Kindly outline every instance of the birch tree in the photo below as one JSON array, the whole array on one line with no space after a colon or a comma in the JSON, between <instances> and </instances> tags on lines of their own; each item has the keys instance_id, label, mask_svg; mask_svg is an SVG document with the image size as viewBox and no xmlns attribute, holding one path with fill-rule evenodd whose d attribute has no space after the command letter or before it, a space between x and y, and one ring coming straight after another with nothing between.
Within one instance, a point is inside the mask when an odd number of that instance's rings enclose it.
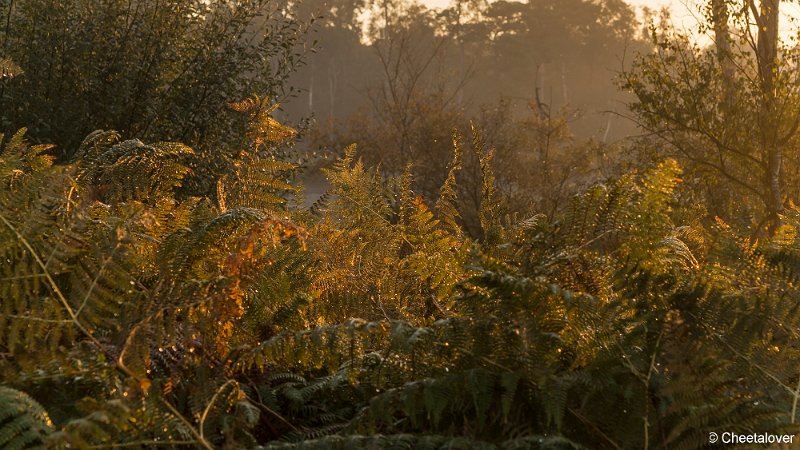
<instances>
[{"instance_id":1,"label":"birch tree","mask_svg":"<svg viewBox=\"0 0 800 450\"><path fill-rule=\"evenodd\" d=\"M776 232L789 200L797 202L799 191L794 186L798 171L797 156L793 150L800 120L797 73L787 68L798 56L797 51L784 45L779 37L780 0L711 0L704 6L705 20L700 29L713 37L713 48L703 48L689 37L670 28L650 27L657 50L652 54L640 57L632 70L623 76L623 86L633 92L637 99L631 106L640 125L666 143L667 153L680 157L691 170L695 184L704 188L710 204L708 213L733 220L744 218L755 234Z\"/></svg>"}]
</instances>

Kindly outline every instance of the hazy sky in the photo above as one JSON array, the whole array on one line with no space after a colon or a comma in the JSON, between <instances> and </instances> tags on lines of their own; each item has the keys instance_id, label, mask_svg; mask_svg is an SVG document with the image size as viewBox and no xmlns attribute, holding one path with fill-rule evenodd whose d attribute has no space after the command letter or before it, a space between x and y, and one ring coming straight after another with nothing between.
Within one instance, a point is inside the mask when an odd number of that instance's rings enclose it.
<instances>
[{"instance_id":1,"label":"hazy sky","mask_svg":"<svg viewBox=\"0 0 800 450\"><path fill-rule=\"evenodd\" d=\"M672 9L672 16L676 23L680 24L685 21L689 23L693 24L695 21L691 12L696 12L696 6L698 2L703 0L625 0L630 4L636 7L643 6L649 7L655 9L659 9L663 6L670 6ZM432 7L443 7L449 4L451 0L420 0L422 3ZM686 7L688 3L689 8Z\"/></svg>"},{"instance_id":2,"label":"hazy sky","mask_svg":"<svg viewBox=\"0 0 800 450\"><path fill-rule=\"evenodd\" d=\"M697 18L699 15L699 5L703 4L708 0L625 0L634 7L648 7L654 9L659 9L664 6L670 7L673 23L679 28L683 28L687 31L694 31L697 24ZM792 31L800 28L800 3L792 3L786 2L781 5L783 16L781 27L783 37L787 39L792 35L796 35ZM432 7L440 7L447 6L451 0L419 0L423 3ZM793 24L788 21L789 17L794 19Z\"/></svg>"},{"instance_id":3,"label":"hazy sky","mask_svg":"<svg viewBox=\"0 0 800 450\"><path fill-rule=\"evenodd\" d=\"M688 3L686 1L676 0L628 0L628 3L638 6L647 6L653 8L659 8L666 5L672 6L674 10L681 10L685 9L684 3ZM693 0L688 0L692 3L696 2Z\"/></svg>"},{"instance_id":4,"label":"hazy sky","mask_svg":"<svg viewBox=\"0 0 800 450\"><path fill-rule=\"evenodd\" d=\"M627 0L629 4L636 6L645 6L657 9L668 5L671 9L671 16L674 22L678 27L682 26L688 29L693 29L697 23L697 18L699 14L700 6L705 4L707 0ZM781 10L783 14L780 27L783 37L788 40L795 35L794 30L798 29L800 14L800 4L786 2L781 4Z\"/></svg>"},{"instance_id":5,"label":"hazy sky","mask_svg":"<svg viewBox=\"0 0 800 450\"><path fill-rule=\"evenodd\" d=\"M671 10L671 16L676 25L682 25L690 28L696 25L699 10L698 6L704 0L627 0L630 5L637 6L645 6L655 9L659 9L664 6L668 6Z\"/></svg>"},{"instance_id":6,"label":"hazy sky","mask_svg":"<svg viewBox=\"0 0 800 450\"><path fill-rule=\"evenodd\" d=\"M628 4L646 6L653 8L658 8L666 4L674 3L677 8L685 9L682 5L686 0L628 0ZM449 2L449 0L422 0L423 3L428 5L437 7L442 6L446 6ZM687 0L693 2L697 0L695 0Z\"/></svg>"}]
</instances>

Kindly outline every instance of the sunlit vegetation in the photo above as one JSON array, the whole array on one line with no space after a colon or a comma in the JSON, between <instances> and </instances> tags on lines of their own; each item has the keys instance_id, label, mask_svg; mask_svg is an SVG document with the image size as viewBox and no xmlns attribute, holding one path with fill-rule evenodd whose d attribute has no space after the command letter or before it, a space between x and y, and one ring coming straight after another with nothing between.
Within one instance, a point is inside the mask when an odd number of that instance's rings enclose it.
<instances>
[{"instance_id":1,"label":"sunlit vegetation","mask_svg":"<svg viewBox=\"0 0 800 450\"><path fill-rule=\"evenodd\" d=\"M710 432L798 434L800 413L800 210L795 204L797 110L794 49L782 48L771 15L778 2L710 2L707 23L717 38L712 48L701 47L662 22L651 22L651 42L617 81L633 98L629 112L649 135L613 145L572 135L569 113L558 114L534 91L527 112L450 110L423 91L407 92L406 103L391 99L392 83L383 86L383 116L373 116L358 133L334 135L318 124L292 124L280 118L280 102L291 104L289 77L304 60L310 23L295 5L258 0L219 2L184 0L94 1L20 0L5 2L4 52L0 59L0 275L0 448L154 448L249 449L288 448L706 449ZM520 30L492 29L491 45L510 47L546 11L559 17L552 1L523 4L494 3L491 17L519 17ZM622 32L639 26L621 1L566 2L605 15L604 29L583 28L586 38L618 43ZM333 145L334 161L321 170L329 189L318 198L306 199L300 176L316 163L306 146ZM485 32L490 20L465 13L455 28ZM322 27L352 25L355 15L339 7ZM734 39L756 17L760 24L751 41ZM410 31L416 24L401 23L374 36ZM564 23L583 23L580 15L562 17ZM370 45L396 45L376 38ZM407 86L401 70L396 86Z\"/></svg>"}]
</instances>

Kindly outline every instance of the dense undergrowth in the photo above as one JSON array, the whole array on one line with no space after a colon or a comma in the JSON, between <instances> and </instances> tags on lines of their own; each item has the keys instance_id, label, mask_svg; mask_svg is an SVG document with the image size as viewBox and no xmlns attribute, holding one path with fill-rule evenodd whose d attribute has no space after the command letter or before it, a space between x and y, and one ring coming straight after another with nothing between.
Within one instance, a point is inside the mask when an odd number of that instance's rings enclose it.
<instances>
[{"instance_id":1,"label":"dense undergrowth","mask_svg":"<svg viewBox=\"0 0 800 450\"><path fill-rule=\"evenodd\" d=\"M280 159L280 145L295 132L271 119L265 103L256 98L231 107L249 117L248 149L214 161L214 196L185 182L194 169L210 165L204 155L178 143L142 143L105 130L89 134L70 163L54 165L47 146L28 144L24 130L3 139L0 154L0 443L2 448L604 448L704 448L710 431L796 433L800 392L798 211L789 210L774 237L754 240L720 221L705 223L674 201L681 189L681 168L672 159L587 189L554 219L506 214L492 174L492 153L481 144L479 132L453 138L454 158L438 199L429 203L412 191L409 173L393 179L363 165L354 146L326 173L333 189L311 208L288 205L286 199L300 194L291 176L294 166ZM462 231L456 183L465 151L474 151L481 168L480 234Z\"/></svg>"}]
</instances>

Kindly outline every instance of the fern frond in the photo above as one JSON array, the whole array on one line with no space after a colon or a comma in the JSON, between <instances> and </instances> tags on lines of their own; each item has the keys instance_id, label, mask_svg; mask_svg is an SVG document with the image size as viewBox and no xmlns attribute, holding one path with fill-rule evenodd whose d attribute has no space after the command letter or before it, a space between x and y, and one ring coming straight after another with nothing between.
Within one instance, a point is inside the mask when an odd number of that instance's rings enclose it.
<instances>
[{"instance_id":1,"label":"fern frond","mask_svg":"<svg viewBox=\"0 0 800 450\"><path fill-rule=\"evenodd\" d=\"M44 153L53 147L53 145L30 145L25 138L27 132L27 128L22 128L15 133L7 142L3 142L5 137L0 132L0 179L11 188L20 183L20 177L29 176L35 173L41 172L50 167L55 158Z\"/></svg>"},{"instance_id":2,"label":"fern frond","mask_svg":"<svg viewBox=\"0 0 800 450\"><path fill-rule=\"evenodd\" d=\"M0 426L0 447L10 450L37 449L44 449L48 437L53 431L53 424L44 408L37 402L23 392L0 385Z\"/></svg>"},{"instance_id":3,"label":"fern frond","mask_svg":"<svg viewBox=\"0 0 800 450\"><path fill-rule=\"evenodd\" d=\"M0 59L0 81L13 78L23 74L24 72L21 67L9 58L5 57Z\"/></svg>"},{"instance_id":4,"label":"fern frond","mask_svg":"<svg viewBox=\"0 0 800 450\"><path fill-rule=\"evenodd\" d=\"M503 206L495 185L496 181L493 167L494 149L486 149L481 134L477 127L473 124L471 126L473 150L478 158L481 175L481 187L480 204L478 214L484 240L491 246L499 242L501 231L500 218L502 214Z\"/></svg>"},{"instance_id":5,"label":"fern frond","mask_svg":"<svg viewBox=\"0 0 800 450\"><path fill-rule=\"evenodd\" d=\"M223 190L226 209L241 207L255 208L267 211L278 211L282 210L287 201L285 194L296 191L296 187L286 181L288 175L298 167L294 164L271 158L255 158L245 157L235 163L235 173L225 177L219 181L218 190Z\"/></svg>"},{"instance_id":6,"label":"fern frond","mask_svg":"<svg viewBox=\"0 0 800 450\"><path fill-rule=\"evenodd\" d=\"M439 195L435 207L438 216L449 232L457 236L461 235L462 231L458 222L460 218L460 214L457 207L457 184L456 177L458 173L462 168L462 150L461 137L455 129L452 136L453 146L453 157L448 168L448 173L446 178L440 189Z\"/></svg>"},{"instance_id":7,"label":"fern frond","mask_svg":"<svg viewBox=\"0 0 800 450\"><path fill-rule=\"evenodd\" d=\"M376 448L396 450L409 449L441 450L448 449L472 449L489 450L498 449L494 444L462 437L453 437L437 435L416 435L408 434L386 435L377 434L368 436L356 435L339 436L335 435L309 440L294 444L286 443L275 443L257 448L260 450L285 449L371 449Z\"/></svg>"},{"instance_id":8,"label":"fern frond","mask_svg":"<svg viewBox=\"0 0 800 450\"><path fill-rule=\"evenodd\" d=\"M194 153L191 148L175 143L159 143L151 146L134 139L119 143L107 148L106 143L116 140L115 134L99 133L85 140L83 147L86 159L82 163L83 169L79 177L94 190L99 199L107 203L117 203L132 200L151 202L162 197L172 195L175 188L180 187L184 178L189 172L189 168L184 165L181 159ZM91 155L94 150L102 150L101 154Z\"/></svg>"},{"instance_id":9,"label":"fern frond","mask_svg":"<svg viewBox=\"0 0 800 450\"><path fill-rule=\"evenodd\" d=\"M256 95L250 98L239 102L229 103L229 108L235 111L245 113L249 113L247 136L257 149L263 145L275 145L283 143L295 137L298 134L296 130L277 121L270 115L281 106L278 103L270 105L269 98L262 98Z\"/></svg>"}]
</instances>

